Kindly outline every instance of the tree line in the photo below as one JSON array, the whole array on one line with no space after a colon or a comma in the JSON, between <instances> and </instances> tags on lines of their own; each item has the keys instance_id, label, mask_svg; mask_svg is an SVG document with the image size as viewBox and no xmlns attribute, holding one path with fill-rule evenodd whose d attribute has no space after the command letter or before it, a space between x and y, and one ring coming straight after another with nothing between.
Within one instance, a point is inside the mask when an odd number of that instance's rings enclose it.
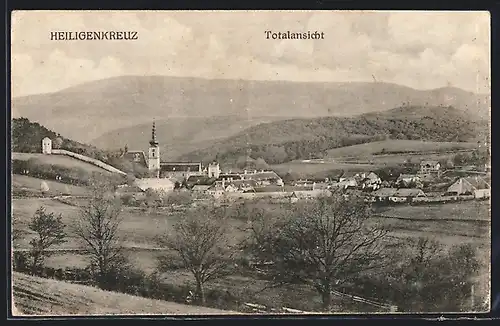
<instances>
[{"instance_id":1,"label":"tree line","mask_svg":"<svg viewBox=\"0 0 500 326\"><path fill-rule=\"evenodd\" d=\"M242 156L249 156L253 159L261 158L269 164L278 164L299 159L321 158L325 155L327 150L335 148L388 139L415 140L423 140L439 142L454 142L475 141L477 136L488 126L484 123L467 120L458 110L451 108L436 108L429 111L427 116L423 117L411 113L415 108L409 107L398 111L364 115L356 117L327 117L312 119L293 119L260 125L250 128L235 136L220 142L208 148L194 151L183 156L182 159L201 160L206 163L216 159L221 162L233 162Z\"/></svg>"}]
</instances>

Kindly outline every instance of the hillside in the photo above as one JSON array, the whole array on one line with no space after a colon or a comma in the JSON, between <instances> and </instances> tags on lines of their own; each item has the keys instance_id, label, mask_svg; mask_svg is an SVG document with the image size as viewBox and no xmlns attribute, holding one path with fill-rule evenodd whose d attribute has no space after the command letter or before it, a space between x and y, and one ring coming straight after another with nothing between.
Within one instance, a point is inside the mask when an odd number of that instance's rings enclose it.
<instances>
[{"instance_id":1,"label":"hillside","mask_svg":"<svg viewBox=\"0 0 500 326\"><path fill-rule=\"evenodd\" d=\"M277 120L277 117L246 118L235 116L219 117L215 116L206 118L197 117L189 118L180 118L178 117L165 120L155 121L157 133L157 137L160 141L160 152L163 160L173 160L182 155L197 149L210 146L214 141L223 139L234 135L252 126ZM115 149L127 145L130 150L142 150L147 152L148 148L148 143L151 137L151 120L148 123L112 130L97 138L91 141L92 144L103 149Z\"/></svg>"},{"instance_id":2,"label":"hillside","mask_svg":"<svg viewBox=\"0 0 500 326\"><path fill-rule=\"evenodd\" d=\"M348 116L385 110L403 105L429 106L444 105L451 105L474 115L486 116L489 112L489 96L476 94L450 87L431 90L418 90L394 84L378 82L342 83L333 83L267 81L220 80L159 76L124 76L89 82L54 93L33 95L12 99L12 117L25 117L58 131L70 138L83 142L89 142L112 130L148 123L154 118L160 121L176 117L190 117L235 116L246 119L272 116L284 119L291 117L310 118L325 116ZM175 134L171 133L158 140L167 144ZM227 128L227 124L221 123L209 130L218 130ZM179 129L179 138L186 138L189 134L182 131L184 127Z\"/></svg>"},{"instance_id":3,"label":"hillside","mask_svg":"<svg viewBox=\"0 0 500 326\"><path fill-rule=\"evenodd\" d=\"M474 142L437 142L413 140L383 140L385 141L372 142L332 149L327 151L325 157L332 158L360 157L369 157L373 155L393 153L416 153L437 152L470 149L474 149L478 148L478 144Z\"/></svg>"},{"instance_id":4,"label":"hillside","mask_svg":"<svg viewBox=\"0 0 500 326\"><path fill-rule=\"evenodd\" d=\"M89 195L89 191L87 188L83 187L66 184L60 182L49 180L45 180L37 178L22 175L18 175L14 174L12 177L12 191L13 195L29 193L30 194L42 194L41 187L42 183L46 185L48 189L46 193L54 196L61 195L84 196Z\"/></svg>"},{"instance_id":5,"label":"hillside","mask_svg":"<svg viewBox=\"0 0 500 326\"><path fill-rule=\"evenodd\" d=\"M235 314L235 312L219 310L210 308L178 304L165 301L153 300L120 293L110 292L91 287L36 277L14 272L13 277L13 315L17 316L22 315L102 315L107 314L111 315L142 314L173 315L177 314L190 315L202 315Z\"/></svg>"},{"instance_id":6,"label":"hillside","mask_svg":"<svg viewBox=\"0 0 500 326\"><path fill-rule=\"evenodd\" d=\"M269 164L277 164L298 159L308 159L312 157L323 157L328 149L390 139L428 141L437 142L476 142L480 140L484 142L488 127L486 121L480 121L472 120L468 114L460 110L450 107L400 107L391 110L377 113L371 113L354 117L329 117L310 119L294 119L263 124L248 129L230 138L216 142L212 146L184 155L182 159L210 161L214 159L221 161L236 161L248 155L254 159L261 157Z\"/></svg>"},{"instance_id":7,"label":"hillside","mask_svg":"<svg viewBox=\"0 0 500 326\"><path fill-rule=\"evenodd\" d=\"M11 138L13 156L11 160L22 161L35 159L39 162L49 166L52 165L67 168L75 168L89 172L98 172L109 173L107 168L103 169L103 164L98 162L94 164L86 163L91 162L95 159L127 173L132 173L136 175L141 175L145 173L136 164L129 162L121 157L123 150L118 146L113 150L105 150L69 139L56 132L51 130L40 124L23 117L12 119ZM52 139L52 149L65 150L85 156L86 158L81 157L71 154L79 159L70 157L66 155L41 155L41 142L44 137L48 137Z\"/></svg>"},{"instance_id":8,"label":"hillside","mask_svg":"<svg viewBox=\"0 0 500 326\"><path fill-rule=\"evenodd\" d=\"M56 165L67 168L79 168L88 171L89 173L96 172L107 174L111 173L99 167L94 165L68 156L62 155L46 155L39 153L12 153L12 160L28 161L28 160L32 159L36 160L42 164L51 165Z\"/></svg>"},{"instance_id":9,"label":"hillside","mask_svg":"<svg viewBox=\"0 0 500 326\"><path fill-rule=\"evenodd\" d=\"M13 118L11 126L11 152L37 153L41 153L41 142L43 138L48 137L53 140L53 148L61 148L77 152L90 151L95 151L97 149L85 144L66 138L55 132L36 122L33 122L28 119L23 117L24 118Z\"/></svg>"}]
</instances>

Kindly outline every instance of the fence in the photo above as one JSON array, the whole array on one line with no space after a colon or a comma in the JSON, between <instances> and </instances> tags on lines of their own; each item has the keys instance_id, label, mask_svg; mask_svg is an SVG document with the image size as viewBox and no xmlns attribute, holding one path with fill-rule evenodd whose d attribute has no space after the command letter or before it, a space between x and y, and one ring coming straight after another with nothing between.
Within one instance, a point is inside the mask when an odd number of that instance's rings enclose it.
<instances>
[{"instance_id":1,"label":"fence","mask_svg":"<svg viewBox=\"0 0 500 326\"><path fill-rule=\"evenodd\" d=\"M381 309L390 312L397 312L397 306L381 303L371 299L363 298L358 296L346 294L338 291L332 291L332 294L344 298L349 299L353 301L362 303L370 305Z\"/></svg>"},{"instance_id":2,"label":"fence","mask_svg":"<svg viewBox=\"0 0 500 326\"><path fill-rule=\"evenodd\" d=\"M109 172L116 173L124 175L126 175L126 173L114 167L96 159L69 151L60 149L53 149L51 154L64 155L69 156L88 163L92 164L101 168Z\"/></svg>"}]
</instances>

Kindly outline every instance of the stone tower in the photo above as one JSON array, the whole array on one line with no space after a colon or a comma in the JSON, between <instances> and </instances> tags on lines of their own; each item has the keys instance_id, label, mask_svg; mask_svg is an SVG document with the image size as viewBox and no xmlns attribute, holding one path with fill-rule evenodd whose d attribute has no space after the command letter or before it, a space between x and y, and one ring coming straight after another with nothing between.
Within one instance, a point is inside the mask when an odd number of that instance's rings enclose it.
<instances>
[{"instance_id":1,"label":"stone tower","mask_svg":"<svg viewBox=\"0 0 500 326\"><path fill-rule=\"evenodd\" d=\"M148 167L150 172L157 177L159 177L160 163L160 153L159 144L156 138L156 130L155 123L153 120L152 131L152 136L150 142L148 157Z\"/></svg>"},{"instance_id":2,"label":"stone tower","mask_svg":"<svg viewBox=\"0 0 500 326\"><path fill-rule=\"evenodd\" d=\"M46 137L42 139L42 153L45 154L51 154L52 150L52 142L50 138Z\"/></svg>"},{"instance_id":3,"label":"stone tower","mask_svg":"<svg viewBox=\"0 0 500 326\"><path fill-rule=\"evenodd\" d=\"M220 172L220 167L218 163L216 162L212 162L214 163L210 163L208 167L208 177L211 178L219 178Z\"/></svg>"}]
</instances>

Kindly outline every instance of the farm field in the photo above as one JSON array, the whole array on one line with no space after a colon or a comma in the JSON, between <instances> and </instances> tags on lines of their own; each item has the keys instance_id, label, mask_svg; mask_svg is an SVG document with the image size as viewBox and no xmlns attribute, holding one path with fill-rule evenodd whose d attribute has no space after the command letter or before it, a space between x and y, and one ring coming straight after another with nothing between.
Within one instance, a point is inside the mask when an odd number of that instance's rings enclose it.
<instances>
[{"instance_id":1,"label":"farm field","mask_svg":"<svg viewBox=\"0 0 500 326\"><path fill-rule=\"evenodd\" d=\"M409 221L395 218L379 218L382 223L390 227L393 235L399 238L425 236L429 235L434 236L444 243L453 244L472 241L478 244L489 243L490 236L489 207L487 202L469 202L460 203L410 206L406 205L387 207L377 212L377 214L392 217L412 218ZM150 212L126 207L122 213L123 221L120 228L120 233L124 241L125 246L136 251L149 251L157 249L157 238L166 234L182 215L153 210ZM14 199L12 203L13 213L18 222L17 228L27 235L30 233L27 225L37 208L43 205L50 212L61 213L69 231L72 223L78 215L78 207L65 204L53 199L33 198L27 199ZM242 231L243 221L232 219L233 235L232 239L235 244L244 238L246 234ZM68 241L60 246L61 249L79 248L79 240L69 235ZM29 236L25 236L16 244L16 248L28 248ZM143 266L153 266L143 261Z\"/></svg>"},{"instance_id":2,"label":"farm field","mask_svg":"<svg viewBox=\"0 0 500 326\"><path fill-rule=\"evenodd\" d=\"M198 315L237 314L235 312L181 304L164 301L148 299L125 294L105 291L96 288L54 280L35 277L13 272L13 296L15 315L19 316L24 314L35 315L88 315L111 314L117 315L134 314L187 314Z\"/></svg>"},{"instance_id":3,"label":"farm field","mask_svg":"<svg viewBox=\"0 0 500 326\"><path fill-rule=\"evenodd\" d=\"M354 157L370 157L376 154L380 154L383 152L404 152L406 156L409 153L420 153L442 151L450 151L468 149L475 149L478 145L477 143L459 142L431 142L415 140L387 140L381 141L367 143L332 149L328 151L327 158Z\"/></svg>"},{"instance_id":4,"label":"farm field","mask_svg":"<svg viewBox=\"0 0 500 326\"><path fill-rule=\"evenodd\" d=\"M485 216L489 208L487 203L462 203L441 205L389 207L379 213L391 216L410 217L414 220L404 220L385 218L377 219L390 228L390 236L395 240L406 242L408 238L431 237L448 246L471 242L484 253L485 265L488 257L490 240L489 233L490 224L485 217L484 222L471 220L478 216ZM126 207L123 212L123 220L120 231L131 265L136 267L147 273L152 273L156 268L156 257L161 253L170 255L167 249L157 248L155 239L159 236L166 234L181 216L155 210L147 211ZM237 297L253 302L270 306L275 305L304 310L316 310L320 305L320 299L316 293L310 289L301 287L286 290L268 289L263 291L266 282L243 275L231 275L207 285L207 290L214 289L226 291ZM54 199L27 198L13 200L13 212L19 220L18 228L28 234L27 223L37 208L43 204L49 212L62 213L64 222L69 230L78 213L78 207L65 204ZM68 241L60 246L61 252L48 258L46 262L47 266L55 268L75 267L84 268L87 264L87 258L78 252L63 250L67 249L75 249L79 247L79 241L70 235ZM173 285L189 284L193 281L189 273L182 271L174 271L164 275L164 282ZM339 299L335 302L339 311L355 311L360 309L359 304ZM230 221L234 229L232 240L236 243L246 235L240 228L244 222L234 219ZM28 249L29 237L24 236L15 248ZM463 219L463 221L447 221L446 218ZM429 221L425 218L443 219ZM370 307L364 307L363 311L369 311Z\"/></svg>"},{"instance_id":5,"label":"farm field","mask_svg":"<svg viewBox=\"0 0 500 326\"><path fill-rule=\"evenodd\" d=\"M273 165L270 167L279 174L283 175L289 172L296 173L303 177L314 177L321 178L328 177L332 172L344 170L345 171L354 171L358 172L367 171L371 171L385 166L385 164L367 164L347 163L333 162L319 163L296 161L285 163Z\"/></svg>"},{"instance_id":6,"label":"farm field","mask_svg":"<svg viewBox=\"0 0 500 326\"><path fill-rule=\"evenodd\" d=\"M66 194L76 196L84 196L89 194L89 190L84 187L76 186L62 183L55 181L41 179L22 175L12 174L12 190L26 190L35 193L41 193L41 183L45 182L50 189L46 192L50 195L57 195Z\"/></svg>"},{"instance_id":7,"label":"farm field","mask_svg":"<svg viewBox=\"0 0 500 326\"><path fill-rule=\"evenodd\" d=\"M450 218L468 220L478 220L491 221L490 204L486 201L463 201L465 202L438 204L422 205L404 205L384 207L380 212L382 214L391 216L406 217L410 217L414 219L446 219Z\"/></svg>"},{"instance_id":8,"label":"farm field","mask_svg":"<svg viewBox=\"0 0 500 326\"><path fill-rule=\"evenodd\" d=\"M64 155L47 155L39 153L21 153L13 152L12 155L12 159L21 160L28 160L32 158L36 159L45 164L62 166L68 168L81 168L89 172L99 172L112 174L110 172L101 168L97 166L74 158Z\"/></svg>"},{"instance_id":9,"label":"farm field","mask_svg":"<svg viewBox=\"0 0 500 326\"><path fill-rule=\"evenodd\" d=\"M436 161L448 159L452 159L455 154L453 153L419 153L413 154L403 153L401 154L393 154L379 155L373 156L369 158L369 162L376 165L385 165L392 166L401 165L405 163L409 160L415 163L418 163L423 160L436 160ZM345 159L344 163L345 162L366 162L366 159L360 158L358 159ZM338 159L342 161L342 158Z\"/></svg>"}]
</instances>

